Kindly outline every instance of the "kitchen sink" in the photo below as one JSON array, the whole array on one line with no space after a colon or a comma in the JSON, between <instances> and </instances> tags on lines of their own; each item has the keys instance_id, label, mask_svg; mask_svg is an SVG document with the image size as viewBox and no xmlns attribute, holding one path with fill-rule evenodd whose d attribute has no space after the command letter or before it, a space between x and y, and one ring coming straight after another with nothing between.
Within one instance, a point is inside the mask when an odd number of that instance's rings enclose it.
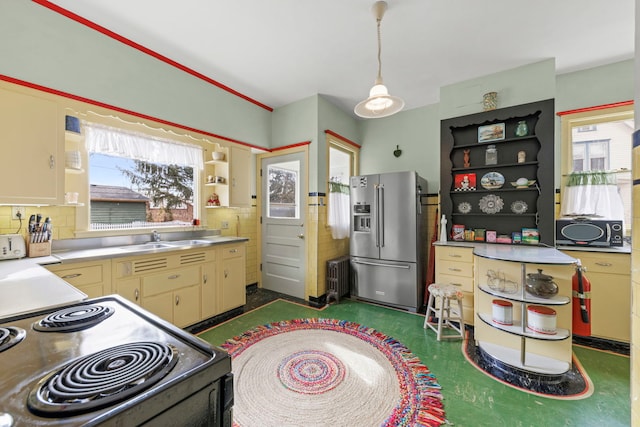
<instances>
[{"instance_id":1,"label":"kitchen sink","mask_svg":"<svg viewBox=\"0 0 640 427\"><path fill-rule=\"evenodd\" d=\"M136 251L149 250L165 248L173 247L175 245L169 245L168 242L164 243L152 242L140 244L121 247L121 249L126 250Z\"/></svg>"}]
</instances>

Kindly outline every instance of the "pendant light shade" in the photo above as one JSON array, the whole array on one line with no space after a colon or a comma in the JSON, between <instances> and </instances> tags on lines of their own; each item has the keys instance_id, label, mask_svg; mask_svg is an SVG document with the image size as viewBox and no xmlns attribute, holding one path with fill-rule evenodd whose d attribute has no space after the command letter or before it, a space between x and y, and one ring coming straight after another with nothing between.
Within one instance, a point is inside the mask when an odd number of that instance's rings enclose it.
<instances>
[{"instance_id":1,"label":"pendant light shade","mask_svg":"<svg viewBox=\"0 0 640 427\"><path fill-rule=\"evenodd\" d=\"M377 1L373 7L373 12L377 23L378 45L378 73L374 84L369 93L369 97L356 105L354 111L356 115L365 118L376 118L387 117L400 111L404 106L404 101L398 97L389 95L387 87L383 83L381 72L381 47L380 24L388 5L385 1Z\"/></svg>"}]
</instances>

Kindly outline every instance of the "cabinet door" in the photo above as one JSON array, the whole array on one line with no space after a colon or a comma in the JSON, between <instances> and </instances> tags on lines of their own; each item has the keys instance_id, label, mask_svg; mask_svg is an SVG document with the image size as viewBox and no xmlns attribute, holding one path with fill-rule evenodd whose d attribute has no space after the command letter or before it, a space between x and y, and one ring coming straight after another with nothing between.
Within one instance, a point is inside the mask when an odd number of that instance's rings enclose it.
<instances>
[{"instance_id":1,"label":"cabinet door","mask_svg":"<svg viewBox=\"0 0 640 427\"><path fill-rule=\"evenodd\" d=\"M49 270L70 284L87 294L89 298L93 298L111 294L111 262L108 260L103 262L89 263L58 264L47 267Z\"/></svg>"},{"instance_id":2,"label":"cabinet door","mask_svg":"<svg viewBox=\"0 0 640 427\"><path fill-rule=\"evenodd\" d=\"M5 184L0 187L0 203L23 204L59 204L63 203L64 183L64 118L55 102L26 94L0 88L0 139L3 151L0 157L0 177Z\"/></svg>"},{"instance_id":3,"label":"cabinet door","mask_svg":"<svg viewBox=\"0 0 640 427\"><path fill-rule=\"evenodd\" d=\"M167 292L165 293L144 297L141 303L142 307L155 314L163 319L173 323L174 318L173 313L174 297L172 292Z\"/></svg>"},{"instance_id":4,"label":"cabinet door","mask_svg":"<svg viewBox=\"0 0 640 427\"><path fill-rule=\"evenodd\" d=\"M217 266L215 261L212 261L202 265L202 279L201 302L201 313L203 320L214 316L218 314L217 301L218 299L216 295L217 289Z\"/></svg>"},{"instance_id":5,"label":"cabinet door","mask_svg":"<svg viewBox=\"0 0 640 427\"><path fill-rule=\"evenodd\" d=\"M243 256L236 258L228 259L223 262L223 266L221 286L221 313L244 305L246 302L245 269L245 261Z\"/></svg>"},{"instance_id":6,"label":"cabinet door","mask_svg":"<svg viewBox=\"0 0 640 427\"><path fill-rule=\"evenodd\" d=\"M183 327L197 323L201 319L200 314L200 290L199 286L193 286L181 289L173 293L173 322L176 326Z\"/></svg>"},{"instance_id":7,"label":"cabinet door","mask_svg":"<svg viewBox=\"0 0 640 427\"><path fill-rule=\"evenodd\" d=\"M125 279L117 280L115 283L115 292L123 297L136 304L140 305L141 301L140 284L140 279L136 277L136 278Z\"/></svg>"},{"instance_id":8,"label":"cabinet door","mask_svg":"<svg viewBox=\"0 0 640 427\"><path fill-rule=\"evenodd\" d=\"M591 284L591 330L592 336L626 342L630 342L631 312L631 285L629 275L622 275L588 272L586 274Z\"/></svg>"},{"instance_id":9,"label":"cabinet door","mask_svg":"<svg viewBox=\"0 0 640 427\"><path fill-rule=\"evenodd\" d=\"M231 174L229 183L230 187L230 206L250 206L251 198L251 191L250 186L252 173L251 172L251 153L249 148L232 146L230 161Z\"/></svg>"}]
</instances>

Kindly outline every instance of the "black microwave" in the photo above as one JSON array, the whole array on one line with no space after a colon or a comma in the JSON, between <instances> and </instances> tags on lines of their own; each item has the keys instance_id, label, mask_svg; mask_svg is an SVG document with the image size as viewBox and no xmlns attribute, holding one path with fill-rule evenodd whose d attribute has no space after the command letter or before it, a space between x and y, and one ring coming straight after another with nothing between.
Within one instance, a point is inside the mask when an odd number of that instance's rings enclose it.
<instances>
[{"instance_id":1,"label":"black microwave","mask_svg":"<svg viewBox=\"0 0 640 427\"><path fill-rule=\"evenodd\" d=\"M623 222L620 220L600 220L592 219L577 218L573 219L560 219L556 220L556 245L564 245L585 246L598 247L623 246Z\"/></svg>"}]
</instances>

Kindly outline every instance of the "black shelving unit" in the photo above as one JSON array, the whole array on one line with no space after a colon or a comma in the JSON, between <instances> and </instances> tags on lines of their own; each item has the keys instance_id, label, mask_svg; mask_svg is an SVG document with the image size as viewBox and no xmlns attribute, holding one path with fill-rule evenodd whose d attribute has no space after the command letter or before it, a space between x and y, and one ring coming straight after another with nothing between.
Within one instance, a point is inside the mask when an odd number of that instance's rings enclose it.
<instances>
[{"instance_id":1,"label":"black shelving unit","mask_svg":"<svg viewBox=\"0 0 640 427\"><path fill-rule=\"evenodd\" d=\"M447 228L450 237L453 224L462 224L467 229L495 230L499 234L509 235L524 228L538 228L541 244L554 245L554 99L541 101L454 118L441 121L441 177L440 181L441 211L448 219ZM478 127L504 123L504 139L478 143ZM454 177L465 173L476 173L476 191L456 191ZM504 207L497 213L485 213L480 208L480 200L491 193L503 200ZM504 185L500 188L486 189L481 186L481 177L492 170L504 176ZM497 165L485 165L485 152L488 145L495 145L498 153ZM527 136L515 137L515 129L520 121L527 122L528 132ZM526 188L515 188L511 183L522 177L536 183ZM514 202L524 202L528 209L523 213L513 213L511 207ZM462 213L458 208L463 201L472 205L471 213ZM518 154L521 150L525 152L526 161L518 163ZM466 150L470 165L464 167Z\"/></svg>"}]
</instances>

